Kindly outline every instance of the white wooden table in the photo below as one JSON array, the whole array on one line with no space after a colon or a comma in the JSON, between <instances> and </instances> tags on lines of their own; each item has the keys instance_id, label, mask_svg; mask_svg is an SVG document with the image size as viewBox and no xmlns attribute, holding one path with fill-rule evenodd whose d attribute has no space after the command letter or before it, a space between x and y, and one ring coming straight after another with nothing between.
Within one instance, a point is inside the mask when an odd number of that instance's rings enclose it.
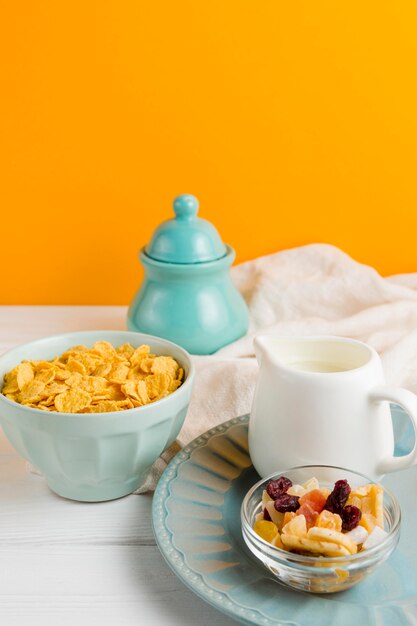
<instances>
[{"instance_id":1,"label":"white wooden table","mask_svg":"<svg viewBox=\"0 0 417 626\"><path fill-rule=\"evenodd\" d=\"M91 504L73 502L60 498L50 491L42 478L29 472L26 462L15 452L0 430L0 626L126 626L141 625L176 626L215 625L230 626L237 623L207 605L184 586L169 569L156 547L151 526L151 495L131 496L112 502ZM39 337L67 331L95 329L125 329L126 307L0 307L0 352Z\"/></svg>"}]
</instances>

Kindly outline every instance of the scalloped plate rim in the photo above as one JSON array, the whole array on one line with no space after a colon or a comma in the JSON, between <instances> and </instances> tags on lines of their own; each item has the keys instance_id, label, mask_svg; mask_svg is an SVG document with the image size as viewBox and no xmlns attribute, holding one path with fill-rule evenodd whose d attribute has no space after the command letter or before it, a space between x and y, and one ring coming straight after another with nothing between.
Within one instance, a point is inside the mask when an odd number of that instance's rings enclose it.
<instances>
[{"instance_id":1,"label":"scalloped plate rim","mask_svg":"<svg viewBox=\"0 0 417 626\"><path fill-rule=\"evenodd\" d=\"M153 498L152 511L152 523L154 535L157 545L165 561L180 580L194 593L203 600L229 617L248 625L265 626L301 626L298 622L285 620L273 620L257 609L243 607L232 599L226 592L220 592L209 587L201 575L193 571L185 562L184 554L172 543L172 534L166 527L164 523L168 512L165 505L166 497L171 495L170 490L171 481L177 476L177 470L182 463L190 458L192 452L208 441L213 436L227 432L232 426L248 424L249 413L226 421L198 436L183 448L169 463L158 482ZM175 556L171 559L166 552L161 540L162 535L167 537L171 544L170 549ZM186 573L181 572L175 562L182 561L182 568ZM223 603L215 599L219 596L224 596ZM196 587L196 580L200 580L200 588ZM161 508L165 514L161 517L157 512L161 513ZM255 613L260 618L254 621ZM226 599L228 605L222 606Z\"/></svg>"}]
</instances>

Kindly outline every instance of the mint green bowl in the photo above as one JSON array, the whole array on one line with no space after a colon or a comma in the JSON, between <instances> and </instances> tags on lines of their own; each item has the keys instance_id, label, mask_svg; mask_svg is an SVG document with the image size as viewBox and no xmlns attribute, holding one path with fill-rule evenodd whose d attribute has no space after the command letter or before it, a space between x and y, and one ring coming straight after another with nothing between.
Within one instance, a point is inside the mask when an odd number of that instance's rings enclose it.
<instances>
[{"instance_id":1,"label":"mint green bowl","mask_svg":"<svg viewBox=\"0 0 417 626\"><path fill-rule=\"evenodd\" d=\"M152 353L171 356L179 362L185 373L184 383L174 392L165 398L144 406L124 411L95 414L75 414L48 412L24 406L9 400L0 394L0 423L8 439L20 454L42 472L50 488L59 495L71 499L90 502L116 499L133 492L142 484L150 467L160 454L174 442L184 421L191 395L194 375L194 368L188 353L172 342L149 335L124 331L85 331L52 336L21 345L0 356L0 382L4 375L23 360L51 359L77 344L84 344L90 347L97 341L105 340L116 347L127 342L137 347L143 344L150 345Z\"/></svg>"}]
</instances>

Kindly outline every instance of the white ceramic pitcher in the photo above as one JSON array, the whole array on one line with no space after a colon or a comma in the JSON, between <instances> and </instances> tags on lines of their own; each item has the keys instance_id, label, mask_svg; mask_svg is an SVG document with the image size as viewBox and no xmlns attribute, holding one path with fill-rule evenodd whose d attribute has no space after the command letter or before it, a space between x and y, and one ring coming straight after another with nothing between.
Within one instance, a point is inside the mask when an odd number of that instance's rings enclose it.
<instances>
[{"instance_id":1,"label":"white ceramic pitcher","mask_svg":"<svg viewBox=\"0 0 417 626\"><path fill-rule=\"evenodd\" d=\"M415 435L417 431L417 396L405 389L386 387L381 361L376 351L371 347L358 341L345 338L325 336L295 337L264 336L255 337L254 344L260 370L249 423L249 450L254 465L261 477L295 466L310 464L334 465L361 472L377 480L387 472L403 469L417 462L417 444L408 455L394 458L394 436L389 402L397 404L405 409L413 423Z\"/></svg>"}]
</instances>

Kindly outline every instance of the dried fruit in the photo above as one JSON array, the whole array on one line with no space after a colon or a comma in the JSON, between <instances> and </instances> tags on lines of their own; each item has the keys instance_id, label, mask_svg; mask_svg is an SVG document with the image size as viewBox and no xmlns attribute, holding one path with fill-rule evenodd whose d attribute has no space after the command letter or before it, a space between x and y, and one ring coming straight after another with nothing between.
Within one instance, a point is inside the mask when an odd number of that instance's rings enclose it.
<instances>
[{"instance_id":1,"label":"dried fruit","mask_svg":"<svg viewBox=\"0 0 417 626\"><path fill-rule=\"evenodd\" d=\"M283 521L282 526L286 525L290 521L296 516L296 513L294 512L286 512L285 514L281 514L279 515L283 515Z\"/></svg>"},{"instance_id":2,"label":"dried fruit","mask_svg":"<svg viewBox=\"0 0 417 626\"><path fill-rule=\"evenodd\" d=\"M275 538L278 533L278 529L276 525L272 522L263 520L255 521L254 528L255 532L262 538L267 541L271 542Z\"/></svg>"},{"instance_id":3,"label":"dried fruit","mask_svg":"<svg viewBox=\"0 0 417 626\"><path fill-rule=\"evenodd\" d=\"M360 509L355 506L351 505L346 505L343 509L340 514L342 519L342 530L346 532L352 530L357 527L360 521L361 517L361 513Z\"/></svg>"},{"instance_id":4,"label":"dried fruit","mask_svg":"<svg viewBox=\"0 0 417 626\"><path fill-rule=\"evenodd\" d=\"M383 528L383 491L381 486L377 484L369 484L359 488L354 488L349 496L347 503L349 505L353 505L360 509L363 514L370 514L375 517L377 521L377 525Z\"/></svg>"},{"instance_id":5,"label":"dried fruit","mask_svg":"<svg viewBox=\"0 0 417 626\"><path fill-rule=\"evenodd\" d=\"M281 539L284 546L292 550L304 552L309 552L316 555L332 557L347 556L350 554L349 550L344 546L332 542L314 539L307 536L301 537L289 534L282 534Z\"/></svg>"},{"instance_id":6,"label":"dried fruit","mask_svg":"<svg viewBox=\"0 0 417 626\"><path fill-rule=\"evenodd\" d=\"M262 499L261 504L263 509L265 508L268 503L268 502L272 502L272 501L265 488L262 493Z\"/></svg>"},{"instance_id":7,"label":"dried fruit","mask_svg":"<svg viewBox=\"0 0 417 626\"><path fill-rule=\"evenodd\" d=\"M285 546L284 545L281 540L279 533L275 536L275 537L271 543L276 547L282 549L282 550L286 550Z\"/></svg>"},{"instance_id":8,"label":"dried fruit","mask_svg":"<svg viewBox=\"0 0 417 626\"><path fill-rule=\"evenodd\" d=\"M387 538L388 534L387 532L378 526L376 526L369 535L363 545L364 549L369 549L374 547L382 542Z\"/></svg>"},{"instance_id":9,"label":"dried fruit","mask_svg":"<svg viewBox=\"0 0 417 626\"><path fill-rule=\"evenodd\" d=\"M346 537L347 537L353 541L358 545L363 544L366 540L367 539L369 534L366 529L362 526L358 525L356 528L346 533Z\"/></svg>"},{"instance_id":10,"label":"dried fruit","mask_svg":"<svg viewBox=\"0 0 417 626\"><path fill-rule=\"evenodd\" d=\"M290 512L295 512L300 506L299 501L299 497L290 495L285 493L281 493L275 500L274 505L275 509L279 512L283 513Z\"/></svg>"},{"instance_id":11,"label":"dried fruit","mask_svg":"<svg viewBox=\"0 0 417 626\"><path fill-rule=\"evenodd\" d=\"M351 539L341 532L325 528L312 527L308 532L307 535L310 538L315 539L321 541L331 542L344 547L352 554L357 553L357 546Z\"/></svg>"},{"instance_id":12,"label":"dried fruit","mask_svg":"<svg viewBox=\"0 0 417 626\"><path fill-rule=\"evenodd\" d=\"M287 477L268 482L269 494L265 489L262 494L262 512L256 516L254 526L259 523L270 524L276 529L270 543L288 551L320 557L324 556L335 557L352 555L371 546L373 541L372 533L375 533L375 541L381 541L386 535L383 526L383 492L381 486L374 484L356 488L349 494L351 490L347 480L340 480L336 482L332 491L320 486L314 477L302 485L293 485L288 488ZM352 500L359 502L363 510L352 504ZM328 509L338 509L337 513Z\"/></svg>"},{"instance_id":13,"label":"dried fruit","mask_svg":"<svg viewBox=\"0 0 417 626\"><path fill-rule=\"evenodd\" d=\"M288 489L292 486L292 481L284 476L282 476L277 479L269 481L266 487L266 490L268 494L273 500L277 499L279 495L286 493Z\"/></svg>"},{"instance_id":14,"label":"dried fruit","mask_svg":"<svg viewBox=\"0 0 417 626\"><path fill-rule=\"evenodd\" d=\"M300 515L304 516L306 520L307 526L309 528L315 525L318 516L318 512L313 509L311 505L307 501L301 505L296 514L297 516Z\"/></svg>"},{"instance_id":15,"label":"dried fruit","mask_svg":"<svg viewBox=\"0 0 417 626\"><path fill-rule=\"evenodd\" d=\"M290 495L295 495L300 497L304 495L306 492L305 488L302 485L298 484L293 484L286 492Z\"/></svg>"},{"instance_id":16,"label":"dried fruit","mask_svg":"<svg viewBox=\"0 0 417 626\"><path fill-rule=\"evenodd\" d=\"M306 481L302 486L304 490L305 494L313 490L319 489L319 484L317 478L313 477Z\"/></svg>"},{"instance_id":17,"label":"dried fruit","mask_svg":"<svg viewBox=\"0 0 417 626\"><path fill-rule=\"evenodd\" d=\"M302 515L297 515L286 524L283 527L281 532L297 536L305 536L307 533L307 527L306 518Z\"/></svg>"},{"instance_id":18,"label":"dried fruit","mask_svg":"<svg viewBox=\"0 0 417 626\"><path fill-rule=\"evenodd\" d=\"M346 503L351 490L347 480L343 479L344 480L338 480L335 484L333 490L328 497L324 507L327 510L333 513L340 513Z\"/></svg>"},{"instance_id":19,"label":"dried fruit","mask_svg":"<svg viewBox=\"0 0 417 626\"><path fill-rule=\"evenodd\" d=\"M371 533L377 524L377 519L372 514L362 513L361 518L359 524L365 528L368 532L369 533Z\"/></svg>"},{"instance_id":20,"label":"dried fruit","mask_svg":"<svg viewBox=\"0 0 417 626\"><path fill-rule=\"evenodd\" d=\"M274 506L274 502L275 501L271 500L266 504L266 509L271 519L277 526L280 531L282 527L284 522L284 514L277 511Z\"/></svg>"},{"instance_id":21,"label":"dried fruit","mask_svg":"<svg viewBox=\"0 0 417 626\"><path fill-rule=\"evenodd\" d=\"M326 528L333 529L338 531L342 531L342 520L339 514L332 513L324 509L319 515L316 521L316 526Z\"/></svg>"},{"instance_id":22,"label":"dried fruit","mask_svg":"<svg viewBox=\"0 0 417 626\"><path fill-rule=\"evenodd\" d=\"M322 493L320 489L314 489L309 491L304 495L299 500L301 506L306 503L309 504L312 509L318 513L322 511L326 503L326 499Z\"/></svg>"}]
</instances>

